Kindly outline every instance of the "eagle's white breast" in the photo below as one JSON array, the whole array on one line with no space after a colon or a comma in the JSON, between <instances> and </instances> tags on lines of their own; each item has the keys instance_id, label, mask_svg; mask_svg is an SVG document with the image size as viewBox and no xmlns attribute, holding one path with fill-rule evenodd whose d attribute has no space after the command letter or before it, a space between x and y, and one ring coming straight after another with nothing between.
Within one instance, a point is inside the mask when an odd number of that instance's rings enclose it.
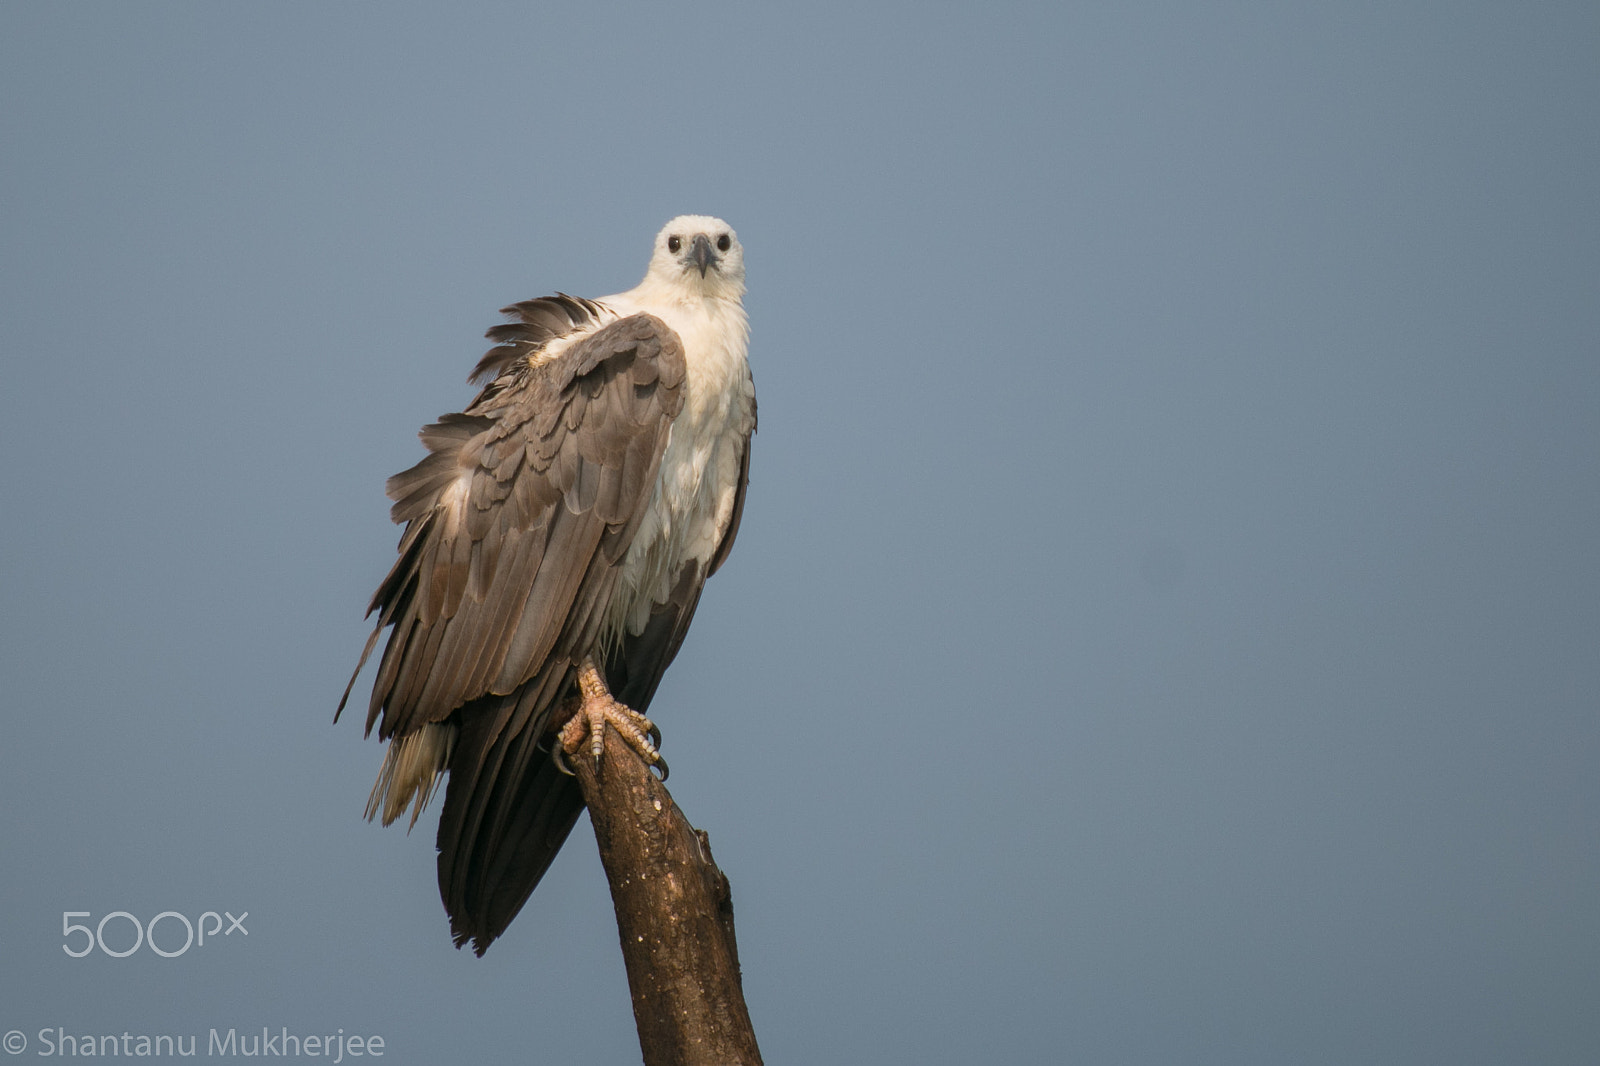
<instances>
[{"instance_id":1,"label":"eagle's white breast","mask_svg":"<svg viewBox=\"0 0 1600 1066\"><path fill-rule=\"evenodd\" d=\"M663 320L680 337L686 362L685 400L672 426L646 513L620 568L618 591L612 602L603 643L608 645L626 631L637 634L646 626L653 603L665 603L685 566L708 566L731 522L738 486L742 452L755 420L753 385L747 361L748 321L738 297L698 296L687 298L648 279L635 290L601 301L619 317L645 311Z\"/></svg>"}]
</instances>

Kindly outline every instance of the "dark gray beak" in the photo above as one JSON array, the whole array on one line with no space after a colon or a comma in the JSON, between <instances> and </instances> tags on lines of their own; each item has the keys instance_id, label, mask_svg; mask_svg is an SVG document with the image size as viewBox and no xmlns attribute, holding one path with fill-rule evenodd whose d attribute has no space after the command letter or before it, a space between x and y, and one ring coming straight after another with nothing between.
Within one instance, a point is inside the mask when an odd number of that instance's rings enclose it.
<instances>
[{"instance_id":1,"label":"dark gray beak","mask_svg":"<svg viewBox=\"0 0 1600 1066\"><path fill-rule=\"evenodd\" d=\"M691 252L691 258L703 279L707 271L708 267L716 263L717 259L710 241L705 235L696 235L693 240Z\"/></svg>"}]
</instances>

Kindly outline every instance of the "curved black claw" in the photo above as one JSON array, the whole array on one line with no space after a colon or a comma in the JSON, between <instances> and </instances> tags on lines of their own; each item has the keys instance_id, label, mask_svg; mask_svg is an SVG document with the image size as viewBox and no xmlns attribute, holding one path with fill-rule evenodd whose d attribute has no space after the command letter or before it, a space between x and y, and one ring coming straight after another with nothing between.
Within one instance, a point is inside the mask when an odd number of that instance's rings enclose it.
<instances>
[{"instance_id":1,"label":"curved black claw","mask_svg":"<svg viewBox=\"0 0 1600 1066\"><path fill-rule=\"evenodd\" d=\"M656 761L651 767L659 771L658 780L664 783L668 777L669 769L665 760L661 758L658 751Z\"/></svg>"},{"instance_id":2,"label":"curved black claw","mask_svg":"<svg viewBox=\"0 0 1600 1066\"><path fill-rule=\"evenodd\" d=\"M652 722L647 732L647 734L650 738L654 748L659 749L662 741L660 729Z\"/></svg>"},{"instance_id":3,"label":"curved black claw","mask_svg":"<svg viewBox=\"0 0 1600 1066\"><path fill-rule=\"evenodd\" d=\"M575 777L576 775L567 763L562 745L558 740L551 748L552 759L559 772L566 776Z\"/></svg>"}]
</instances>

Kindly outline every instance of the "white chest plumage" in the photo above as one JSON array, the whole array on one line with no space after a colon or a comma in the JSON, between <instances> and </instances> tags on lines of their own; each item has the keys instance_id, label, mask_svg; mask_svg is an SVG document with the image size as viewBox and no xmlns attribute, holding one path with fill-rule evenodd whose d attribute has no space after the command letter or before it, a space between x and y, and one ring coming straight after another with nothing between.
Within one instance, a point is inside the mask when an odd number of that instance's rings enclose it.
<instances>
[{"instance_id":1,"label":"white chest plumage","mask_svg":"<svg viewBox=\"0 0 1600 1066\"><path fill-rule=\"evenodd\" d=\"M737 493L742 453L755 422L754 391L747 360L748 324L739 301L712 297L695 301L654 300L644 291L634 299L612 298L605 303L621 317L641 311L656 315L677 333L683 345L687 373L684 405L672 426L647 512L621 565L618 593L608 615L607 642L626 632L642 632L653 604L666 602L685 566L708 566L731 522Z\"/></svg>"}]
</instances>

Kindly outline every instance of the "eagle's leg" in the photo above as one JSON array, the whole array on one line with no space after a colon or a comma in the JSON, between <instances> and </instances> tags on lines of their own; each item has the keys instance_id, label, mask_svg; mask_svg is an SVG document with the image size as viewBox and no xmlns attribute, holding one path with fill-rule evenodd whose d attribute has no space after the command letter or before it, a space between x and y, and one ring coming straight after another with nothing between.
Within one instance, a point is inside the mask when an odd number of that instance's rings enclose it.
<instances>
[{"instance_id":1,"label":"eagle's leg","mask_svg":"<svg viewBox=\"0 0 1600 1066\"><path fill-rule=\"evenodd\" d=\"M637 752L646 764L659 768L662 779L666 778L667 768L657 749L660 734L652 722L613 698L599 669L591 658L585 657L577 674L580 693L577 710L561 729L556 754L559 763L561 753L574 754L578 751L586 734L589 739L589 747L598 767L604 745L604 728L608 723Z\"/></svg>"}]
</instances>

